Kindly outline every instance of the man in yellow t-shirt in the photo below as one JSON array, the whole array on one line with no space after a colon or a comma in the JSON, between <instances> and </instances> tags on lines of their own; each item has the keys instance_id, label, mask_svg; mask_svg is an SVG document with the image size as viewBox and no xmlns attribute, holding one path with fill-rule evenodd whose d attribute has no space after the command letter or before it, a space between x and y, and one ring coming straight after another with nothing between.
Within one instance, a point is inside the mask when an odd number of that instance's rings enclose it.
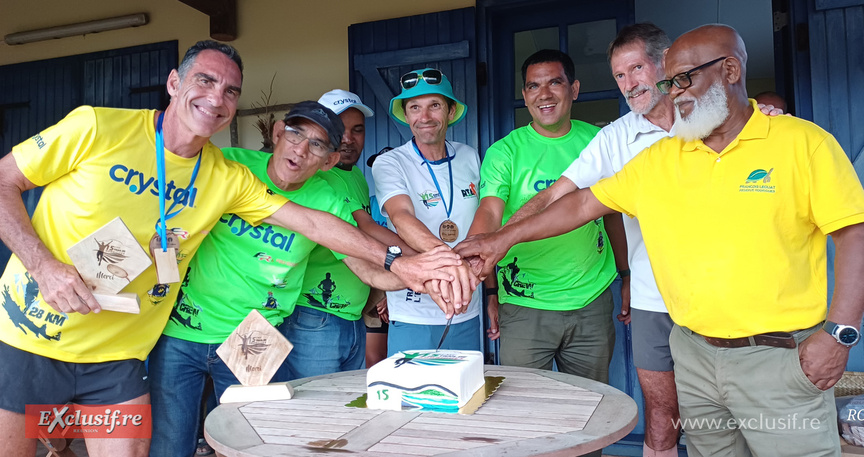
<instances>
[{"instance_id":1,"label":"man in yellow t-shirt","mask_svg":"<svg viewBox=\"0 0 864 457\"><path fill-rule=\"evenodd\" d=\"M832 387L843 373L851 346L857 342L864 304L864 285L858 280L864 272L864 190L848 158L831 135L809 122L787 116L765 117L746 96L745 79L747 54L742 39L732 27L711 24L684 34L670 46L665 62L666 80L656 83L675 103L674 138L660 140L630 161L619 173L589 188L566 195L542 212L493 234L466 241L456 250L465 256L479 255L487 272L512 244L560 234L614 210L638 217L659 289L675 323L670 338L682 422L690 455L835 455L840 452ZM826 319L826 237L830 234L837 246L834 296Z\"/></svg>"},{"instance_id":2,"label":"man in yellow t-shirt","mask_svg":"<svg viewBox=\"0 0 864 457\"><path fill-rule=\"evenodd\" d=\"M33 456L37 440L25 438L25 405L112 405L149 404L149 387L143 362L164 327L177 294L178 284L158 284L154 268L149 268L124 288L142 298L140 315L103 311L71 263L65 250L119 215L141 246L148 246L155 233L164 194L166 229L180 239L176 258L181 278L202 239L223 213L236 213L254 224L269 222L306 234L314 241L353 256L390 267L409 287L423 289L427 279L447 280L452 277L435 268L461 264L453 253L397 259L386 247L333 215L304 208L273 194L244 167L226 159L208 138L226 126L235 114L242 81L242 63L234 48L210 40L195 44L168 78L167 89L172 98L165 112L81 107L69 114L67 118L18 145L0 163L0 238L14 252L0 281L0 365L0 421L0 447L6 455ZM146 456L149 438L86 440L91 456ZM38 186L46 186L32 220L27 216L20 193ZM161 193L157 181L160 167L165 172Z\"/></svg>"}]
</instances>

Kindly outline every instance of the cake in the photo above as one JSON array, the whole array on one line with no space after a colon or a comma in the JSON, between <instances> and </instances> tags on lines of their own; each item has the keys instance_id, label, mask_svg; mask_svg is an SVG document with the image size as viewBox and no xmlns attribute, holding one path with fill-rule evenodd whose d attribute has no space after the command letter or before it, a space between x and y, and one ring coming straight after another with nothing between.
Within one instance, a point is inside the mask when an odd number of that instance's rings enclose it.
<instances>
[{"instance_id":1,"label":"cake","mask_svg":"<svg viewBox=\"0 0 864 457\"><path fill-rule=\"evenodd\" d=\"M470 400L474 393L484 386L483 355L477 351L443 350L419 350L399 352L376 364L367 371L367 407L374 409L401 410L422 410L455 413Z\"/></svg>"}]
</instances>

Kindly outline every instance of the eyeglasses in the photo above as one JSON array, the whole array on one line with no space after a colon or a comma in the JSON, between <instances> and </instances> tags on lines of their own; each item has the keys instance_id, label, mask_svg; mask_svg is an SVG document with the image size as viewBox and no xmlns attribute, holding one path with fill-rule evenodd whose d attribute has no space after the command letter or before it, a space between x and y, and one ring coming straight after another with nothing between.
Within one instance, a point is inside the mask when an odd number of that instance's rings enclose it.
<instances>
[{"instance_id":1,"label":"eyeglasses","mask_svg":"<svg viewBox=\"0 0 864 457\"><path fill-rule=\"evenodd\" d=\"M684 90L692 85L691 73L706 68L716 63L724 60L728 58L728 57L721 57L691 69L691 70L678 74L667 80L662 80L656 83L656 86L662 94L669 94L672 85Z\"/></svg>"},{"instance_id":2,"label":"eyeglasses","mask_svg":"<svg viewBox=\"0 0 864 457\"><path fill-rule=\"evenodd\" d=\"M336 150L318 140L310 138L298 130L286 125L284 137L291 143L297 145L301 144L304 140L308 140L309 144L309 151L314 155L320 157L324 157Z\"/></svg>"},{"instance_id":3,"label":"eyeglasses","mask_svg":"<svg viewBox=\"0 0 864 457\"><path fill-rule=\"evenodd\" d=\"M437 85L441 83L443 78L443 75L440 70L434 69L426 69L422 73L412 72L404 74L400 79L400 83L403 89L407 90L416 86L420 79L424 80L427 84L433 85Z\"/></svg>"}]
</instances>

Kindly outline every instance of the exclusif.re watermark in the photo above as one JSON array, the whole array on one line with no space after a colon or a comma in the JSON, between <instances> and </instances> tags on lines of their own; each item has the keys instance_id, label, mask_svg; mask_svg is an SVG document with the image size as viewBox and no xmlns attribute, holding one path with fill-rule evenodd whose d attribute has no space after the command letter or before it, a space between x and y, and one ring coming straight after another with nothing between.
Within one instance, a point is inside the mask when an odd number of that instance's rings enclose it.
<instances>
[{"instance_id":1,"label":"exclusif.re watermark","mask_svg":"<svg viewBox=\"0 0 864 457\"><path fill-rule=\"evenodd\" d=\"M30 438L151 438L152 430L152 418L150 405L84 405L67 404L63 405L25 405L25 437Z\"/></svg>"},{"instance_id":2,"label":"exclusif.re watermark","mask_svg":"<svg viewBox=\"0 0 864 457\"><path fill-rule=\"evenodd\" d=\"M818 430L824 426L822 420L818 418L799 417L797 413L780 416L768 416L760 413L758 417L741 417L725 419L711 418L694 418L673 420L673 425L688 430L719 430L723 429L758 430Z\"/></svg>"}]
</instances>

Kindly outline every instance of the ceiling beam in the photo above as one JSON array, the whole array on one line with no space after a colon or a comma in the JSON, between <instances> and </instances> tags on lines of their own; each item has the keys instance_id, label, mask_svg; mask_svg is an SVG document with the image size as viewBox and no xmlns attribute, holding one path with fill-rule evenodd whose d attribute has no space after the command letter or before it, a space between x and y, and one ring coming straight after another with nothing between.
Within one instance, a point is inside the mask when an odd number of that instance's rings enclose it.
<instances>
[{"instance_id":1,"label":"ceiling beam","mask_svg":"<svg viewBox=\"0 0 864 457\"><path fill-rule=\"evenodd\" d=\"M234 41L237 37L237 15L236 0L178 0L181 2L209 16L210 18L210 35L214 40L225 41Z\"/></svg>"}]
</instances>

